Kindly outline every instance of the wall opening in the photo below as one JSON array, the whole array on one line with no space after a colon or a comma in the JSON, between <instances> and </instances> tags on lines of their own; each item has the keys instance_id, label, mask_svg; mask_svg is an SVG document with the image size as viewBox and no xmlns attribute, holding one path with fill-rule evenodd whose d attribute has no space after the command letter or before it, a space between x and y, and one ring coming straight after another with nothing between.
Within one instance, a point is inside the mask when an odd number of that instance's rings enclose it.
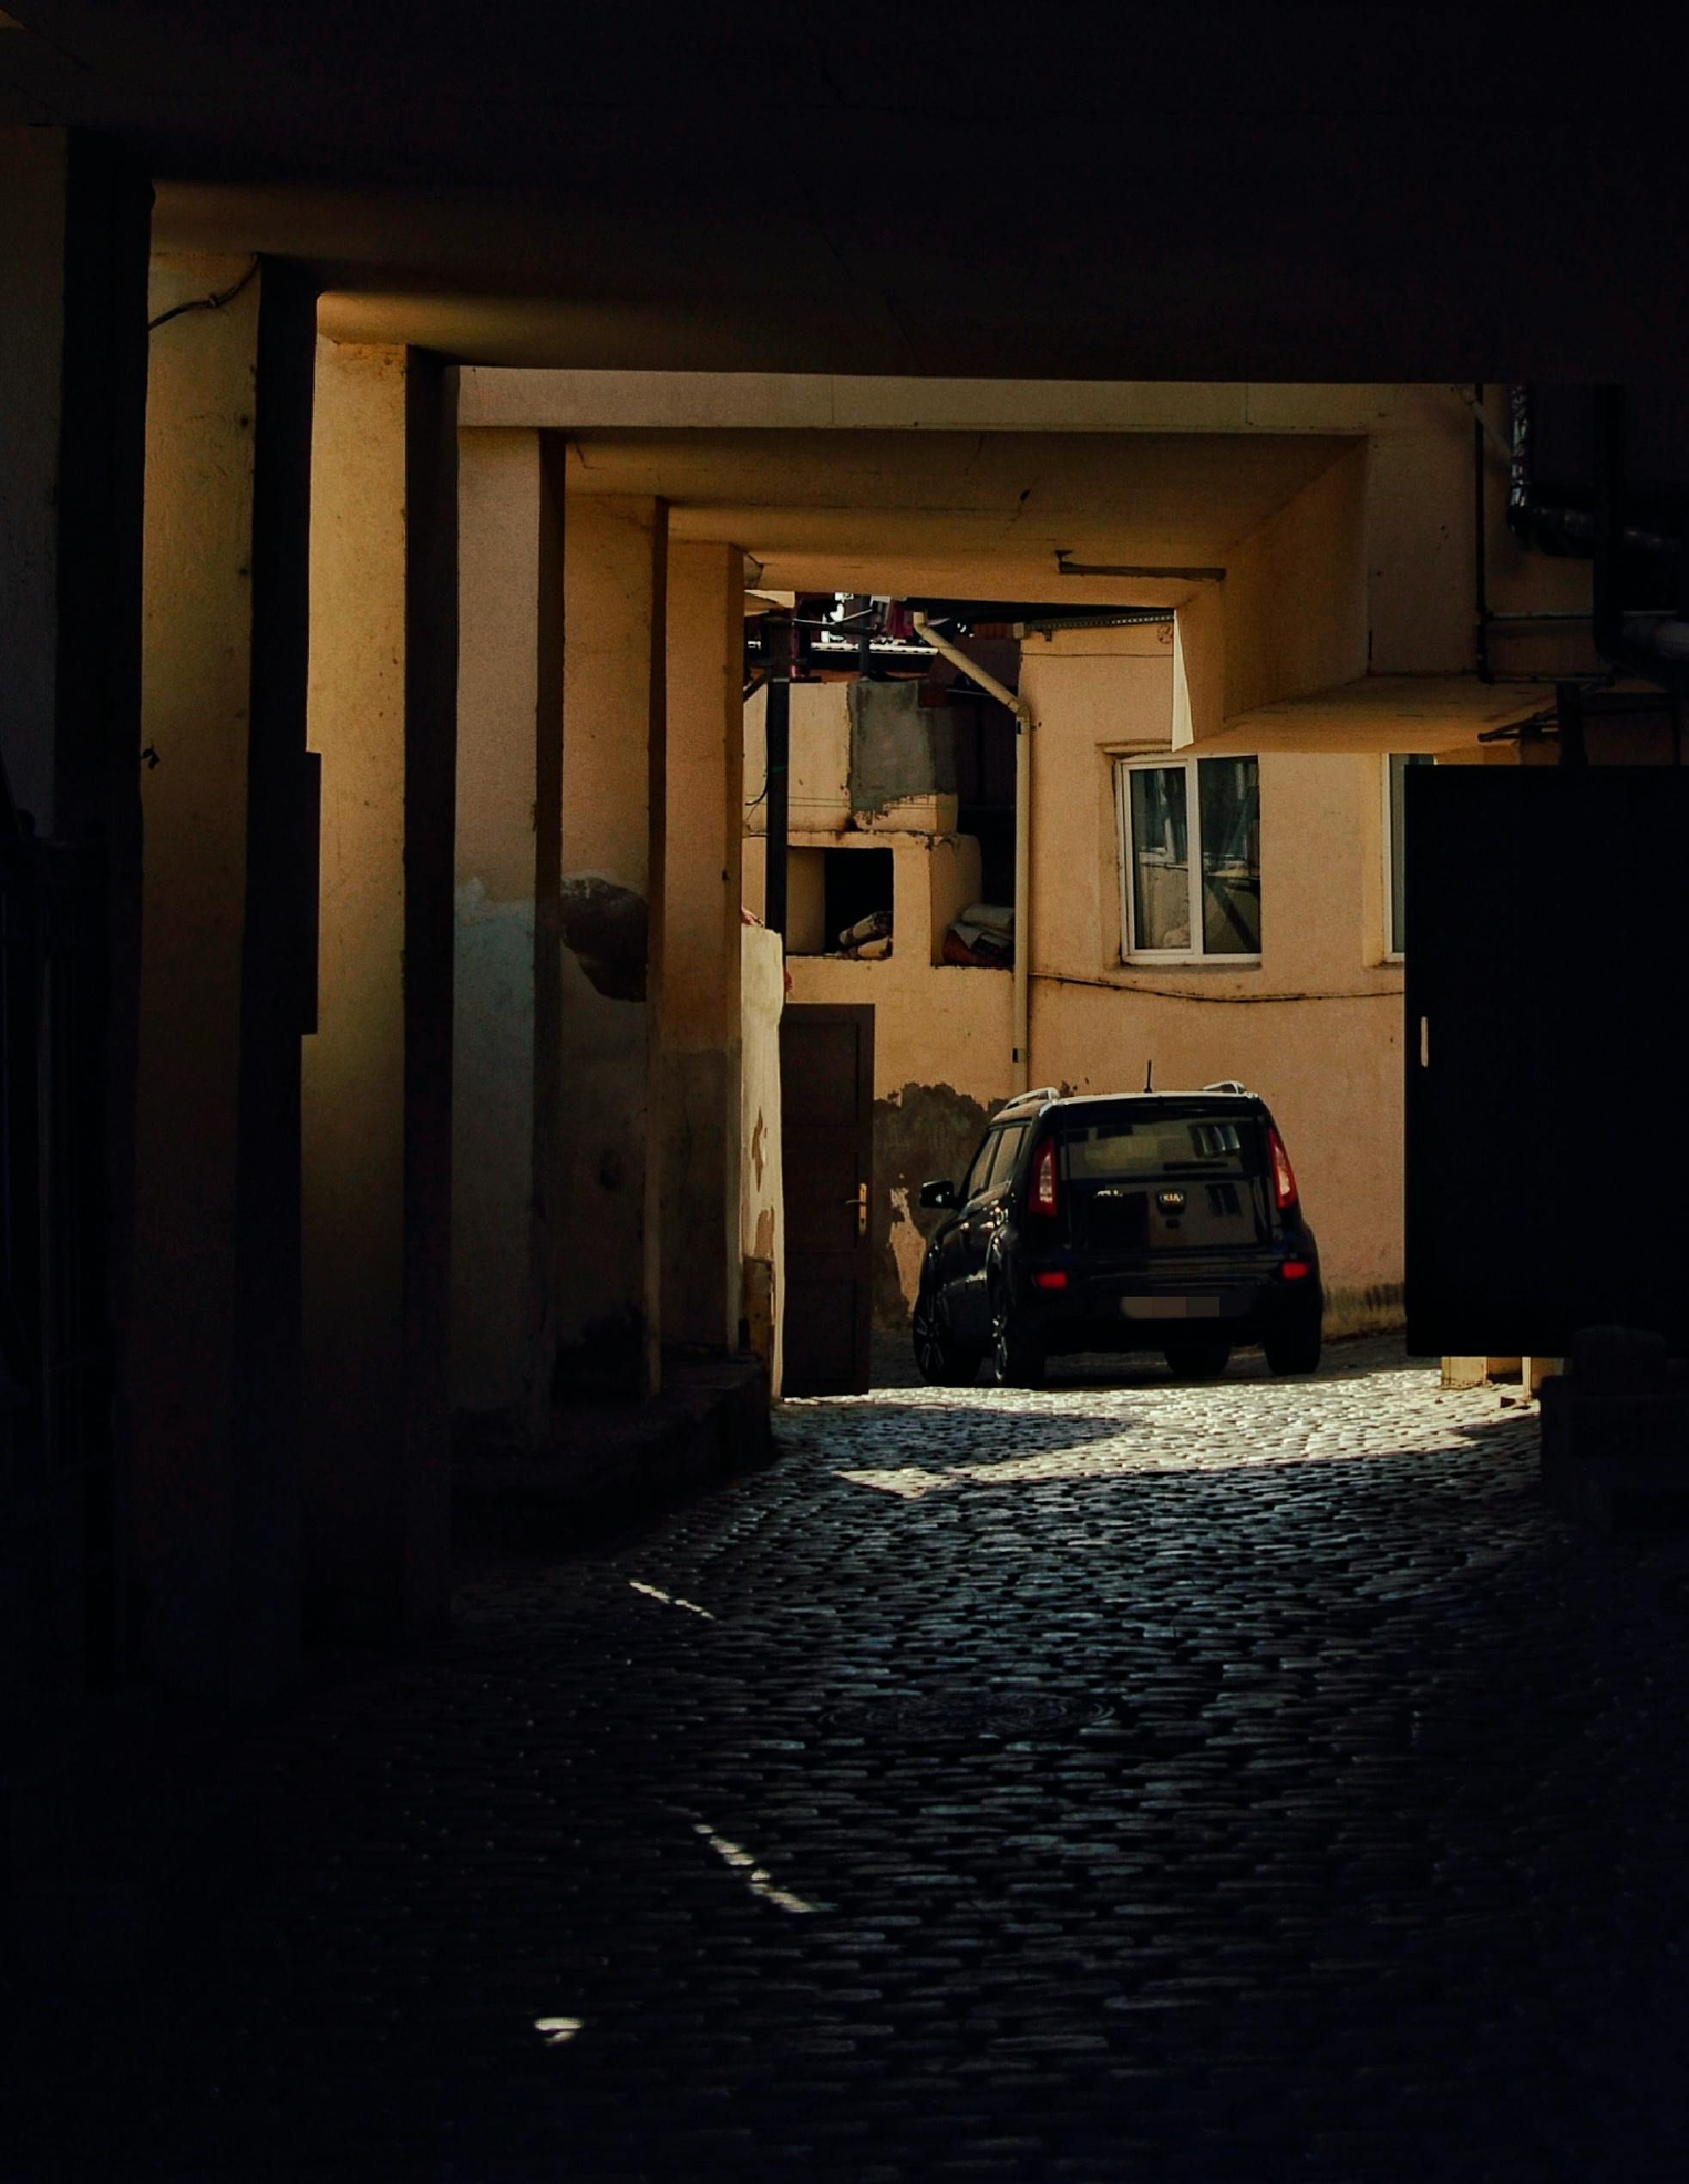
<instances>
[{"instance_id":1,"label":"wall opening","mask_svg":"<svg viewBox=\"0 0 1689 2184\"><path fill-rule=\"evenodd\" d=\"M872 954L888 953L878 942L890 939L894 896L894 858L890 848L858 849L795 846L788 852L788 953L796 954L857 954L865 948Z\"/></svg>"}]
</instances>

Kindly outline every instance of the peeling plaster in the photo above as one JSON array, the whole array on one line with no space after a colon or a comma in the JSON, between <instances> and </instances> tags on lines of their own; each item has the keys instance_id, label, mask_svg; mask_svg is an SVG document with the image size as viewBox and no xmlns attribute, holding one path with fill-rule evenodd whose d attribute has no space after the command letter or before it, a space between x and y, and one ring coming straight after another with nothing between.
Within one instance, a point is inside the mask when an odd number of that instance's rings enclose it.
<instances>
[{"instance_id":1,"label":"peeling plaster","mask_svg":"<svg viewBox=\"0 0 1689 2184\"><path fill-rule=\"evenodd\" d=\"M918 1288L921 1265L924 1255L925 1241L914 1224L911 1204L911 1193L900 1184L892 1188L889 1242L903 1296L912 1302Z\"/></svg>"},{"instance_id":2,"label":"peeling plaster","mask_svg":"<svg viewBox=\"0 0 1689 2184\"><path fill-rule=\"evenodd\" d=\"M904 799L954 793L955 783L953 722L948 709L927 709L919 704L919 686L914 683L862 681L847 685L851 727L848 792L851 811L859 816L877 815Z\"/></svg>"},{"instance_id":3,"label":"peeling plaster","mask_svg":"<svg viewBox=\"0 0 1689 2184\"><path fill-rule=\"evenodd\" d=\"M640 1003L646 999L649 915L644 897L594 874L563 879L560 886L563 940L595 989L607 998Z\"/></svg>"},{"instance_id":4,"label":"peeling plaster","mask_svg":"<svg viewBox=\"0 0 1689 2184\"><path fill-rule=\"evenodd\" d=\"M875 1201L873 1211L873 1313L877 1324L899 1330L907 1325L927 1236L942 1216L922 1213L915 1203L921 1183L934 1178L960 1179L982 1134L992 1107L947 1084L906 1083L888 1096L875 1101L874 1108Z\"/></svg>"}]
</instances>

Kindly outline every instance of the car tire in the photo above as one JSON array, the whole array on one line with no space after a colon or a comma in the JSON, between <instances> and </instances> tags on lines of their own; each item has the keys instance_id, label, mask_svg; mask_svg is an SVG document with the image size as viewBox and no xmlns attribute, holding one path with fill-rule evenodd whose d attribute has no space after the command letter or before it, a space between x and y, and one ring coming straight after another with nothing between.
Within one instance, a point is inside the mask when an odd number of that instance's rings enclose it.
<instances>
[{"instance_id":1,"label":"car tire","mask_svg":"<svg viewBox=\"0 0 1689 2184\"><path fill-rule=\"evenodd\" d=\"M1286 1328L1265 1338L1262 1346L1268 1369L1276 1377L1298 1377L1317 1373L1321 1360L1322 1332L1320 1321L1315 1320Z\"/></svg>"},{"instance_id":2,"label":"car tire","mask_svg":"<svg viewBox=\"0 0 1689 2184\"><path fill-rule=\"evenodd\" d=\"M977 1380L980 1355L956 1340L950 1325L949 1310L943 1299L924 1284L918 1292L912 1327L915 1360L923 1382L930 1385L967 1385Z\"/></svg>"},{"instance_id":3,"label":"car tire","mask_svg":"<svg viewBox=\"0 0 1689 2184\"><path fill-rule=\"evenodd\" d=\"M1220 1338L1195 1338L1167 1346L1163 1352L1170 1371L1177 1379L1207 1382L1223 1376L1231 1358L1231 1343Z\"/></svg>"},{"instance_id":4,"label":"car tire","mask_svg":"<svg viewBox=\"0 0 1689 2184\"><path fill-rule=\"evenodd\" d=\"M998 1385L1026 1389L1039 1389L1046 1383L1047 1359L1043 1343L1014 1310L1004 1288L995 1287L992 1298L992 1349L990 1359L993 1378Z\"/></svg>"}]
</instances>

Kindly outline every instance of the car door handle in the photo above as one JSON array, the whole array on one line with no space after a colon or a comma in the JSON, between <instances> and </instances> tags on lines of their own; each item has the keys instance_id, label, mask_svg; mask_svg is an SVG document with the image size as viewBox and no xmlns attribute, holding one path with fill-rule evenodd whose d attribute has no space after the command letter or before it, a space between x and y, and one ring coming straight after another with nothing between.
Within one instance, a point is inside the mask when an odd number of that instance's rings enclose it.
<instances>
[{"instance_id":1,"label":"car door handle","mask_svg":"<svg viewBox=\"0 0 1689 2184\"><path fill-rule=\"evenodd\" d=\"M866 1233L868 1226L868 1185L864 1182L859 1184L855 1193L840 1203L848 1207L854 1207L857 1213L857 1232L859 1236Z\"/></svg>"}]
</instances>

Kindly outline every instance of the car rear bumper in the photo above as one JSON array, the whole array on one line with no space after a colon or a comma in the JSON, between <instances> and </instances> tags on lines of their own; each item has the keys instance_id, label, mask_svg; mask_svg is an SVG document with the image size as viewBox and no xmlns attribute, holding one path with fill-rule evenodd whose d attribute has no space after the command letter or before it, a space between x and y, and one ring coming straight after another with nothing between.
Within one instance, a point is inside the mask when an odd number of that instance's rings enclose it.
<instances>
[{"instance_id":1,"label":"car rear bumper","mask_svg":"<svg viewBox=\"0 0 1689 2184\"><path fill-rule=\"evenodd\" d=\"M1322 1304L1317 1261L1309 1255L1305 1276L1287 1280L1277 1256L1240 1271L1236 1263L1138 1272L1084 1272L1056 1266L1029 1269L1020 1286L1019 1310L1031 1320L1047 1351L1159 1349L1198 1339L1224 1340L1236 1346L1261 1341L1277 1331L1318 1319ZM1054 1272L1066 1273L1066 1286L1058 1289L1040 1287L1036 1276Z\"/></svg>"}]
</instances>

